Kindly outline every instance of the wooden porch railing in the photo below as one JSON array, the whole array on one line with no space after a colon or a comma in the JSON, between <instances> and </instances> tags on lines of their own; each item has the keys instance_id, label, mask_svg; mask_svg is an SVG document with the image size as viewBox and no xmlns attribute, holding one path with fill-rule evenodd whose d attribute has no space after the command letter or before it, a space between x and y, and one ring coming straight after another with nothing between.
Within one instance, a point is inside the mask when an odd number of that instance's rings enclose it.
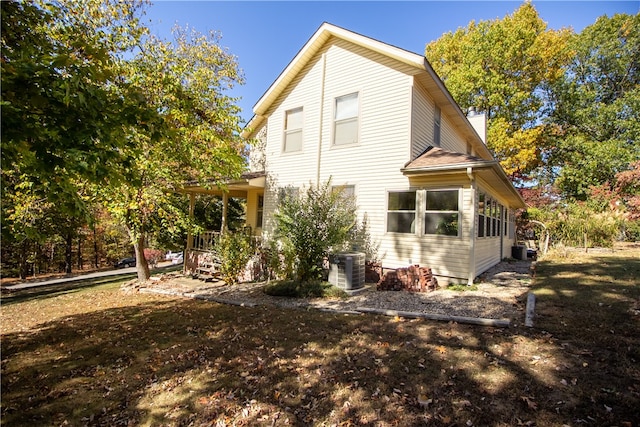
<instances>
[{"instance_id":1,"label":"wooden porch railing","mask_svg":"<svg viewBox=\"0 0 640 427\"><path fill-rule=\"evenodd\" d=\"M191 249L201 251L213 251L216 242L220 235L220 232L212 231L205 231L193 237L194 238L193 247L188 249Z\"/></svg>"}]
</instances>

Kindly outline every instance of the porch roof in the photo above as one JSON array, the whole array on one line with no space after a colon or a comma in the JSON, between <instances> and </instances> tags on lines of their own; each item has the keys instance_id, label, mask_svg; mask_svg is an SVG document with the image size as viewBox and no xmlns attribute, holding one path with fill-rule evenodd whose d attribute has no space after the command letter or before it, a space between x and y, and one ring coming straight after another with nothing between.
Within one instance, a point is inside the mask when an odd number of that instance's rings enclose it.
<instances>
[{"instance_id":1,"label":"porch roof","mask_svg":"<svg viewBox=\"0 0 640 427\"><path fill-rule=\"evenodd\" d=\"M481 178L493 189L508 200L512 208L525 208L526 204L519 193L513 186L497 160L487 160L467 154L453 152L437 147L430 147L416 159L406 164L400 171L407 177L455 173L475 174Z\"/></svg>"},{"instance_id":2,"label":"porch roof","mask_svg":"<svg viewBox=\"0 0 640 427\"><path fill-rule=\"evenodd\" d=\"M254 189L260 189L265 187L266 179L266 174L263 170L258 172L247 172L241 175L239 179L226 181L221 185L214 184L213 181L205 183L199 183L194 181L186 182L180 191L184 193L219 195L225 193L232 197L247 198L247 191Z\"/></svg>"}]
</instances>

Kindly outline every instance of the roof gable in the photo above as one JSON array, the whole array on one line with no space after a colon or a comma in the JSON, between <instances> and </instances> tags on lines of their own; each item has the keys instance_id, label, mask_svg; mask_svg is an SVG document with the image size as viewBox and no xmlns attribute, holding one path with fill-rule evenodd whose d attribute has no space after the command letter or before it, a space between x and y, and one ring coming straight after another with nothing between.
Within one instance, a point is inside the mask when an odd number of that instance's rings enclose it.
<instances>
[{"instance_id":1,"label":"roof gable","mask_svg":"<svg viewBox=\"0 0 640 427\"><path fill-rule=\"evenodd\" d=\"M254 106L253 110L255 114L246 127L243 133L243 137L250 137L254 131L258 129L266 118L267 113L272 105L293 81L296 77L321 49L325 44L330 43L333 37L338 38L373 51L415 68L415 77L430 93L435 101L445 114L449 116L454 124L465 136L472 145L479 156L485 159L494 159L488 149L433 69L424 56L379 41L325 22L317 30L289 63Z\"/></svg>"}]
</instances>

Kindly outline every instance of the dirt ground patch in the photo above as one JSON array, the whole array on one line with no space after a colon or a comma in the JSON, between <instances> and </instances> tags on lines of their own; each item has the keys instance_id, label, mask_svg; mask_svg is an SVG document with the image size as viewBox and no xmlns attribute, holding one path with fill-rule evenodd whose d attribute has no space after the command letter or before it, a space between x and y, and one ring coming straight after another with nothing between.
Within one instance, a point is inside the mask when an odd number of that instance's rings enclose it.
<instances>
[{"instance_id":1,"label":"dirt ground patch","mask_svg":"<svg viewBox=\"0 0 640 427\"><path fill-rule=\"evenodd\" d=\"M2 339L2 423L11 426L52 425L252 425L352 425L375 426L409 425L458 426L599 426L603 425L636 426L640 424L639 315L640 250L588 254L577 258L559 257L541 261L530 288L537 296L536 328L497 328L369 315L350 315L274 306L243 307L155 294L123 294L118 283L8 302L0 307Z\"/></svg>"}]
</instances>

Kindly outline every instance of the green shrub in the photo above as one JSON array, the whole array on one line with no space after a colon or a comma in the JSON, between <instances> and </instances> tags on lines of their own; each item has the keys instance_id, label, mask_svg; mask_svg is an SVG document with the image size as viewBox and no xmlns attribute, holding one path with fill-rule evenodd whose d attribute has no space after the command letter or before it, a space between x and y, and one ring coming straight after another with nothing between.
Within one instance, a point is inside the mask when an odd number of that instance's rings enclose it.
<instances>
[{"instance_id":1,"label":"green shrub","mask_svg":"<svg viewBox=\"0 0 640 427\"><path fill-rule=\"evenodd\" d=\"M344 196L340 190L334 189L329 181L317 186L313 185L296 195L292 191L289 195L284 191L275 215L276 223L276 236L283 244L285 249L290 248L295 256L295 276L288 276L303 282L308 282L320 278L322 274L322 261L332 251L340 251L346 246L351 232L357 221L355 205L352 200Z\"/></svg>"},{"instance_id":2,"label":"green shrub","mask_svg":"<svg viewBox=\"0 0 640 427\"><path fill-rule=\"evenodd\" d=\"M240 275L246 267L249 261L256 251L250 231L226 232L220 236L215 245L215 250L219 258L221 275L224 281L228 284L236 284Z\"/></svg>"},{"instance_id":3,"label":"green shrub","mask_svg":"<svg viewBox=\"0 0 640 427\"><path fill-rule=\"evenodd\" d=\"M265 286L264 291L267 295L276 296L302 298L344 298L347 294L342 290L334 286L327 282L323 282L318 280L313 280L301 282L290 280L277 281Z\"/></svg>"}]
</instances>

